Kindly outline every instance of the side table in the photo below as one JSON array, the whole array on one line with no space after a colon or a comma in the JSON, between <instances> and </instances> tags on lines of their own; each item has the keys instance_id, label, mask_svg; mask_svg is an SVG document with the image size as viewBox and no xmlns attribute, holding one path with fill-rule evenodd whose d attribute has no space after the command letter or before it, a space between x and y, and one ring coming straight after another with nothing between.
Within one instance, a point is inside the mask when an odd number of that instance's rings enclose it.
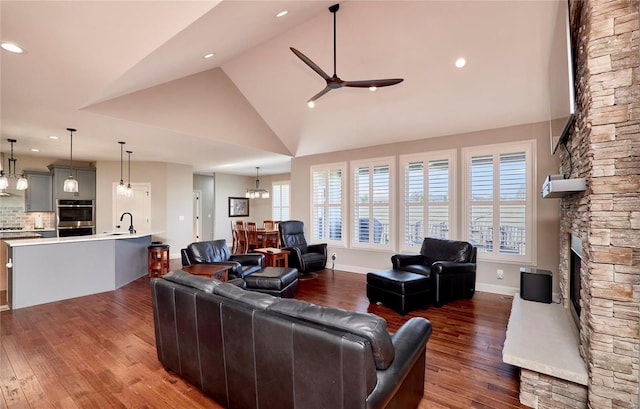
<instances>
[{"instance_id":1,"label":"side table","mask_svg":"<svg viewBox=\"0 0 640 409\"><path fill-rule=\"evenodd\" d=\"M286 250L274 248L258 248L251 251L254 252L260 253L265 255L265 267L288 267L288 256L290 252Z\"/></svg>"}]
</instances>

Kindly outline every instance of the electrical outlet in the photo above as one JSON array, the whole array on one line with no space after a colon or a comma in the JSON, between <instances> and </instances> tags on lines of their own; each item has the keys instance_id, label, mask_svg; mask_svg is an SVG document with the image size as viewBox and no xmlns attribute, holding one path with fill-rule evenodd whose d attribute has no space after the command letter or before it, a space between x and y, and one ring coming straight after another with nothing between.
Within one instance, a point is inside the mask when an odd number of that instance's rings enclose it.
<instances>
[{"instance_id":1,"label":"electrical outlet","mask_svg":"<svg viewBox=\"0 0 640 409\"><path fill-rule=\"evenodd\" d=\"M504 277L504 271L501 269L497 269L497 279L498 279L502 280Z\"/></svg>"}]
</instances>

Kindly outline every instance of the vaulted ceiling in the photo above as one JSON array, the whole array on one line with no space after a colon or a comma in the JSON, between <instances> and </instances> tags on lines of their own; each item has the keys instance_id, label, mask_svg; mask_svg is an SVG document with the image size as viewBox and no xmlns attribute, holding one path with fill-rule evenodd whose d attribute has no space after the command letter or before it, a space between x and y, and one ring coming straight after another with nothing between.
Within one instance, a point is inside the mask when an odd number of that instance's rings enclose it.
<instances>
[{"instance_id":1,"label":"vaulted ceiling","mask_svg":"<svg viewBox=\"0 0 640 409\"><path fill-rule=\"evenodd\" d=\"M325 86L325 82L288 49L295 46L328 73L333 75L333 17L327 8L336 1L0 1L1 38L25 47L24 54L0 53L2 151L8 150L7 138L16 138L15 153L66 158L69 151L67 127L74 127L74 160L120 160L119 141L126 141L133 160L158 161L192 164L195 172L219 172L252 175L260 165L262 174L288 172L291 157L510 126L547 120L546 71L558 1L344 1L337 14L337 74L344 80L404 77L403 83L371 92L366 89L344 88L331 91L318 100L313 110L305 102ZM467 59L467 65L460 70L453 65L458 56ZM281 10L289 10L285 17L274 17ZM216 56L203 59L209 51Z\"/></svg>"}]
</instances>

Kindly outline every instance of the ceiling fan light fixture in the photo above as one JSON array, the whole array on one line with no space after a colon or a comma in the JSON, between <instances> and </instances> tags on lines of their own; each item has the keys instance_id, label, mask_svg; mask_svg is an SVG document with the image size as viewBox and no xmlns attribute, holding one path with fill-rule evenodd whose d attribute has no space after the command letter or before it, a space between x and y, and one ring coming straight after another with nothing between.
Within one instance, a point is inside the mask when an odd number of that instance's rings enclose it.
<instances>
[{"instance_id":1,"label":"ceiling fan light fixture","mask_svg":"<svg viewBox=\"0 0 640 409\"><path fill-rule=\"evenodd\" d=\"M312 109L314 100L315 101L331 90L345 87L368 88L373 91L380 87L385 87L397 84L404 80L401 78L379 79L351 81L345 81L337 76L336 63L336 14L339 9L339 4L335 4L329 7L329 11L333 14L333 73L331 77L315 63L301 52L290 46L290 50L311 69L325 80L326 84L325 88L312 97L307 104Z\"/></svg>"}]
</instances>

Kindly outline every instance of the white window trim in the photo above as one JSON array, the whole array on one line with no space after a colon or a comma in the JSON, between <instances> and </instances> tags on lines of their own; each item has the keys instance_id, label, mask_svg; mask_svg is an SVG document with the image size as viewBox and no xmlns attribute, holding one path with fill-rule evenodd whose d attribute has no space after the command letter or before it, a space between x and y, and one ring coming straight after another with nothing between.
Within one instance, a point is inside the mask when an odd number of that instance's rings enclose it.
<instances>
[{"instance_id":1,"label":"white window trim","mask_svg":"<svg viewBox=\"0 0 640 409\"><path fill-rule=\"evenodd\" d=\"M537 222L536 218L537 210L537 196L535 195L537 183L536 172L536 140L531 140L471 147L461 149L462 164L461 168L462 174L462 217L461 234L462 240L469 240L469 233L467 227L470 223L468 210L471 206L470 193L470 161L473 156L490 155L496 156L505 153L524 151L526 156L527 176L527 192L525 205L528 210L525 221L527 227L526 234L527 249L524 256L478 252L477 258L481 261L499 262L532 265L537 264ZM494 199L494 206L500 202Z\"/></svg>"},{"instance_id":2,"label":"white window trim","mask_svg":"<svg viewBox=\"0 0 640 409\"><path fill-rule=\"evenodd\" d=\"M355 218L354 208L357 201L354 195L353 187L355 186L354 173L354 169L358 167L372 167L380 165L389 165L389 217L388 240L387 244L362 243L356 242L349 233L349 244L350 248L357 249L382 250L395 251L396 241L397 220L395 211L397 199L396 190L397 183L396 180L396 156L389 157L374 158L362 160L350 161L349 174L350 185L349 188L350 205L349 214L349 227L351 228Z\"/></svg>"},{"instance_id":3,"label":"white window trim","mask_svg":"<svg viewBox=\"0 0 640 409\"><path fill-rule=\"evenodd\" d=\"M425 163L434 160L440 160L444 159L448 160L449 166L449 221L450 231L449 238L453 240L458 237L457 208L457 165L456 161L457 153L456 149L445 150L419 153L415 154L400 155L398 168L399 190L398 189L399 216L397 221L398 227L396 230L398 239L399 250L403 252L414 252L419 251L419 248L406 246L404 242L405 214L405 168L408 163L421 161Z\"/></svg>"},{"instance_id":4,"label":"white window trim","mask_svg":"<svg viewBox=\"0 0 640 409\"><path fill-rule=\"evenodd\" d=\"M341 170L342 174L341 178L343 191L341 208L342 220L341 222L342 232L341 240L332 240L328 237L320 241L329 245L339 247L346 247L349 229L347 217L347 207L349 194L348 179L346 176L348 171L347 161L328 164L316 165L310 167L309 179L310 187L310 227L309 225L310 236L308 239L312 242L319 242L313 239L315 236L313 219L314 215L314 185L313 176L314 172L321 171Z\"/></svg>"}]
</instances>

